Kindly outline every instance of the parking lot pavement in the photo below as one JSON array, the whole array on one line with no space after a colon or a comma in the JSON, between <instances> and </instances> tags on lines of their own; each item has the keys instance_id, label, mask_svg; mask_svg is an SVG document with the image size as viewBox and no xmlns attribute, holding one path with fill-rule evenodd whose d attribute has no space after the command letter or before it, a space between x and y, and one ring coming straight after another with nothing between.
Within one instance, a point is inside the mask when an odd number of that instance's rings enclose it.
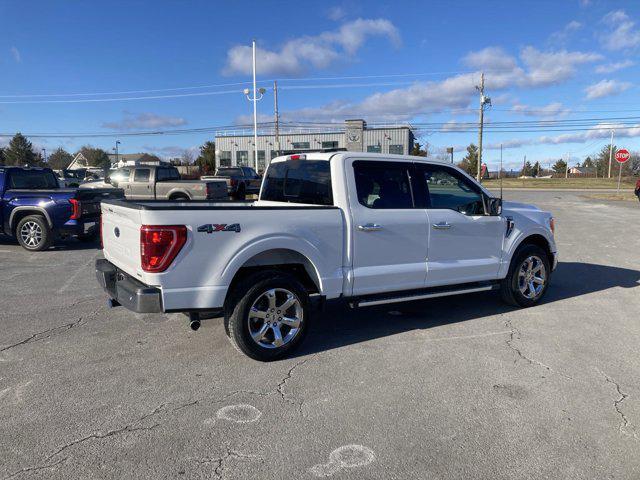
<instances>
[{"instance_id":1,"label":"parking lot pavement","mask_svg":"<svg viewBox=\"0 0 640 480\"><path fill-rule=\"evenodd\" d=\"M640 210L636 204L590 200L575 192L508 192L504 198L534 203L555 213L561 261L543 305L521 311L503 305L496 294L482 294L351 312L334 306L318 318L308 339L294 358L261 365L237 353L226 339L220 318L206 321L198 332L189 331L184 315L135 315L121 308L109 310L94 277L93 264L100 251L71 241L52 251L30 254L8 240L0 241L0 478L314 478L318 477L387 479L550 478L574 479L640 478Z\"/></svg>"}]
</instances>

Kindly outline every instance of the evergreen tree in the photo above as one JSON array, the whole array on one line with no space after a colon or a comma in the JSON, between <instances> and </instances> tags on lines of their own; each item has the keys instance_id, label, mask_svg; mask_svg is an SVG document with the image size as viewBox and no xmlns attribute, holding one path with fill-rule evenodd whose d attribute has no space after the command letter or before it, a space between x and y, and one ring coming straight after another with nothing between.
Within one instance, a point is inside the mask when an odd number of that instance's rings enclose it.
<instances>
[{"instance_id":1,"label":"evergreen tree","mask_svg":"<svg viewBox=\"0 0 640 480\"><path fill-rule=\"evenodd\" d=\"M5 163L4 149L2 148L0 148L0 165L4 165Z\"/></svg>"},{"instance_id":2,"label":"evergreen tree","mask_svg":"<svg viewBox=\"0 0 640 480\"><path fill-rule=\"evenodd\" d=\"M206 141L200 148L200 152L195 162L201 169L205 173L211 173L215 172L216 166L215 147L215 143L211 141Z\"/></svg>"},{"instance_id":3,"label":"evergreen tree","mask_svg":"<svg viewBox=\"0 0 640 480\"><path fill-rule=\"evenodd\" d=\"M93 147L86 145L88 146L84 146L79 150L86 159L88 163L88 166L93 167L106 168L106 169L110 168L110 160L108 156L107 152L102 149Z\"/></svg>"},{"instance_id":4,"label":"evergreen tree","mask_svg":"<svg viewBox=\"0 0 640 480\"><path fill-rule=\"evenodd\" d=\"M18 132L12 139L4 152L5 161L7 165L24 166L34 166L38 164L36 156L34 152L32 143L24 136Z\"/></svg>"},{"instance_id":5,"label":"evergreen tree","mask_svg":"<svg viewBox=\"0 0 640 480\"><path fill-rule=\"evenodd\" d=\"M467 148L467 154L459 164L458 166L464 170L470 175L475 178L477 176L478 160L478 147L472 143Z\"/></svg>"},{"instance_id":6,"label":"evergreen tree","mask_svg":"<svg viewBox=\"0 0 640 480\"><path fill-rule=\"evenodd\" d=\"M524 165L520 175L523 176L532 176L534 171L533 168L533 167L529 161L526 161L526 163Z\"/></svg>"},{"instance_id":7,"label":"evergreen tree","mask_svg":"<svg viewBox=\"0 0 640 480\"><path fill-rule=\"evenodd\" d=\"M553 171L557 174L565 174L566 172L567 164L564 160L560 159L556 161L552 168Z\"/></svg>"},{"instance_id":8,"label":"evergreen tree","mask_svg":"<svg viewBox=\"0 0 640 480\"><path fill-rule=\"evenodd\" d=\"M426 157L429 156L429 144L427 143L423 146L418 142L416 142L413 147L411 151L411 155L418 156Z\"/></svg>"},{"instance_id":9,"label":"evergreen tree","mask_svg":"<svg viewBox=\"0 0 640 480\"><path fill-rule=\"evenodd\" d=\"M58 147L48 158L48 163L50 168L54 169L59 170L67 168L72 161L73 160L73 156L62 148Z\"/></svg>"},{"instance_id":10,"label":"evergreen tree","mask_svg":"<svg viewBox=\"0 0 640 480\"><path fill-rule=\"evenodd\" d=\"M536 177L540 175L541 169L540 163L537 160L536 162L533 166L532 171L532 176L536 176Z\"/></svg>"},{"instance_id":11,"label":"evergreen tree","mask_svg":"<svg viewBox=\"0 0 640 480\"><path fill-rule=\"evenodd\" d=\"M608 176L609 170L610 148L610 144L605 145L595 157L595 164L597 175L600 177L604 177ZM612 167L612 173L615 161L615 155L618 148L614 145L611 153Z\"/></svg>"}]
</instances>

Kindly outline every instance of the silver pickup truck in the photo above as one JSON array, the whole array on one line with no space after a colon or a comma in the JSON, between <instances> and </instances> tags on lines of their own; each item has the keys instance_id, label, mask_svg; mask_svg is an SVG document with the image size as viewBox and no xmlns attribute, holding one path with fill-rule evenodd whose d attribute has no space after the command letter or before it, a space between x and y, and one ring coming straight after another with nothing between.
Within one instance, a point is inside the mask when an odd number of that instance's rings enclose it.
<instances>
[{"instance_id":1,"label":"silver pickup truck","mask_svg":"<svg viewBox=\"0 0 640 480\"><path fill-rule=\"evenodd\" d=\"M111 174L106 181L114 186L123 189L127 199L142 200L179 200L183 201L194 200L219 200L228 198L227 183L223 180L182 180L179 172L175 167L168 165L142 165L133 167L124 167Z\"/></svg>"}]
</instances>

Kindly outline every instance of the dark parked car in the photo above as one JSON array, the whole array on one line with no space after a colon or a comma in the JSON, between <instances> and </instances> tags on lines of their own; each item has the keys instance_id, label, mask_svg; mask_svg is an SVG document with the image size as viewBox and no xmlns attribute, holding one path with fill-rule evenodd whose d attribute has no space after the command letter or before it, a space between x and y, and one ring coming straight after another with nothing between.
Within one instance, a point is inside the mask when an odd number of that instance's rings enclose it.
<instances>
[{"instance_id":1,"label":"dark parked car","mask_svg":"<svg viewBox=\"0 0 640 480\"><path fill-rule=\"evenodd\" d=\"M249 167L240 166L238 167L221 167L216 170L215 176L203 176L202 179L226 179L229 196L237 200L244 200L247 194L258 194L260 190L262 179L260 175L258 175L254 169Z\"/></svg>"},{"instance_id":2,"label":"dark parked car","mask_svg":"<svg viewBox=\"0 0 640 480\"><path fill-rule=\"evenodd\" d=\"M0 232L15 237L23 248L32 251L38 251L46 249L52 244L56 237L75 236L82 240L91 240L96 238L99 232L100 212L100 200L124 198L122 190L113 188L103 189L89 189L61 188L53 171L48 168L0 167Z\"/></svg>"}]
</instances>

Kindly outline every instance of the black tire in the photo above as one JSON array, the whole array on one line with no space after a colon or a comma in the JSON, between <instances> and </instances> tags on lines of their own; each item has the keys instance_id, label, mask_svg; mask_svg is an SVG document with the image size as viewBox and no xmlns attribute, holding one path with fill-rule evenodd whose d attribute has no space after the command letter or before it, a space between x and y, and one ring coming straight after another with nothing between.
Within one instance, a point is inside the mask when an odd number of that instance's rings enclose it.
<instances>
[{"instance_id":1,"label":"black tire","mask_svg":"<svg viewBox=\"0 0 640 480\"><path fill-rule=\"evenodd\" d=\"M539 302L546 292L549 284L551 273L550 259L546 251L536 245L530 244L525 244L516 251L512 259L507 276L501 283L501 297L508 304L519 307L529 307L534 305ZM523 267L524 261L532 257L542 260L544 271L544 281L542 288L539 293L533 293L529 288L528 293L534 297L531 298L521 291L520 280L520 271Z\"/></svg>"},{"instance_id":2,"label":"black tire","mask_svg":"<svg viewBox=\"0 0 640 480\"><path fill-rule=\"evenodd\" d=\"M45 218L40 215L28 215L20 220L17 225L14 233L20 245L27 250L32 251L40 251L48 249L51 245L53 241L53 235Z\"/></svg>"},{"instance_id":3,"label":"black tire","mask_svg":"<svg viewBox=\"0 0 640 480\"><path fill-rule=\"evenodd\" d=\"M190 201L190 199L187 195L183 194L176 194L178 195L174 195L168 200L175 201Z\"/></svg>"},{"instance_id":4,"label":"black tire","mask_svg":"<svg viewBox=\"0 0 640 480\"><path fill-rule=\"evenodd\" d=\"M235 196L235 200L242 201L244 201L246 198L246 190L244 185L240 185L237 190Z\"/></svg>"},{"instance_id":5,"label":"black tire","mask_svg":"<svg viewBox=\"0 0 640 480\"><path fill-rule=\"evenodd\" d=\"M311 318L311 307L308 294L303 285L292 275L277 271L269 271L251 275L238 284L231 294L225 309L225 328L232 344L238 351L256 360L266 362L279 359L287 355L300 345L308 331ZM252 337L250 327L256 332L267 323L267 319L254 318L249 316L252 306L266 300L267 293L272 290L276 291L275 303L286 298L286 292L293 294L298 303L283 311L280 318L280 310L267 308L264 313L276 315L277 328L284 341L294 329L280 321L282 317L287 318L287 311L291 317L294 311L298 313L293 318L300 316L299 328L282 346L272 346L276 342L274 329L267 330L260 343ZM271 347L261 345L270 343Z\"/></svg>"}]
</instances>

